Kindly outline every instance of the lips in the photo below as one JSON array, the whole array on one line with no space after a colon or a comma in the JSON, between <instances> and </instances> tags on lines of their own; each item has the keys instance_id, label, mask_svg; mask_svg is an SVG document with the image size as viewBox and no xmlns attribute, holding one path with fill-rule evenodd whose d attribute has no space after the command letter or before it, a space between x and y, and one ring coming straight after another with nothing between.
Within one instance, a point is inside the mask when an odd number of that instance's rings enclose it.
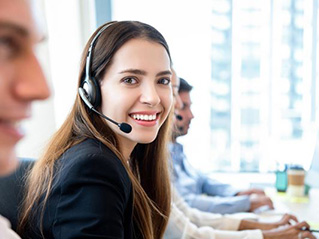
<instances>
[{"instance_id":1,"label":"lips","mask_svg":"<svg viewBox=\"0 0 319 239\"><path fill-rule=\"evenodd\" d=\"M6 120L0 119L0 124L4 125L8 127L17 127L19 126L21 121L19 120Z\"/></svg>"},{"instance_id":2,"label":"lips","mask_svg":"<svg viewBox=\"0 0 319 239\"><path fill-rule=\"evenodd\" d=\"M21 120L8 120L0 119L0 134L5 136L7 139L12 138L17 141L24 137L24 132L21 126Z\"/></svg>"}]
</instances>

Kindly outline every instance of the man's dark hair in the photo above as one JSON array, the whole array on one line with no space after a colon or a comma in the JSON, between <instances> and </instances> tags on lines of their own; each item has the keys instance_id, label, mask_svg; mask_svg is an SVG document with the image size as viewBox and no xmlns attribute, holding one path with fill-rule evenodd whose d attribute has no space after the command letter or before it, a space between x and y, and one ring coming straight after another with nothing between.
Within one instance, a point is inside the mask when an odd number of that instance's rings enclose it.
<instances>
[{"instance_id":1,"label":"man's dark hair","mask_svg":"<svg viewBox=\"0 0 319 239\"><path fill-rule=\"evenodd\" d=\"M180 81L180 85L179 88L178 93L185 92L190 92L192 90L193 86L190 85L187 81L180 77L179 76Z\"/></svg>"}]
</instances>

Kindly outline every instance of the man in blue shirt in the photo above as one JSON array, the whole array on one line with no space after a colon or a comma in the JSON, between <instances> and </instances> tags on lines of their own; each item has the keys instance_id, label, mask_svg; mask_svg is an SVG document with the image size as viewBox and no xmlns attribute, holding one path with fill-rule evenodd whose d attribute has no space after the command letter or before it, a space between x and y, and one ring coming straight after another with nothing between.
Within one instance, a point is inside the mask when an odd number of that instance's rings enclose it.
<instances>
[{"instance_id":1,"label":"man in blue shirt","mask_svg":"<svg viewBox=\"0 0 319 239\"><path fill-rule=\"evenodd\" d=\"M221 183L206 176L195 170L189 165L183 150L183 146L175 141L179 137L187 134L191 121L194 117L191 108L190 92L193 88L184 79L180 78L180 85L178 93L182 101L182 107L176 110L176 117L173 135L173 141L170 147L171 157L172 157L174 169L173 182L179 193L190 206L206 212L222 213L223 214L229 213L244 212L248 211L252 212L259 208L273 208L273 204L270 198L266 196L262 190L256 189L240 190L235 188L228 184Z\"/></svg>"}]
</instances>

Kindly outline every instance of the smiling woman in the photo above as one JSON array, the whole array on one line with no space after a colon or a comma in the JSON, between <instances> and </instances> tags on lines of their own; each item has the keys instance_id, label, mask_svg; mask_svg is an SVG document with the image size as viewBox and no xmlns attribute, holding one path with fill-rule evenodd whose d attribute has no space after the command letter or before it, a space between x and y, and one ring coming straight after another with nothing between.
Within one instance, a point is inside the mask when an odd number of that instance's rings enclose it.
<instances>
[{"instance_id":1,"label":"smiling woman","mask_svg":"<svg viewBox=\"0 0 319 239\"><path fill-rule=\"evenodd\" d=\"M170 81L171 72L170 71L170 62L168 54L160 44L141 39L132 39L122 46L113 57L113 63L105 74L101 83L101 89L102 99L101 110L104 114L121 121L126 122L133 126L133 131L129 134L119 131L120 142L120 147L127 150L123 157L129 158L130 153L136 144L136 142L145 143L153 141L157 135L159 129L167 117L172 101L172 95ZM106 122L113 130L117 130L115 125Z\"/></svg>"},{"instance_id":2,"label":"smiling woman","mask_svg":"<svg viewBox=\"0 0 319 239\"><path fill-rule=\"evenodd\" d=\"M29 183L20 228L24 238L93 238L97 237L128 238L162 238L170 210L170 189L168 175L166 144L169 138L169 121L172 103L171 72L171 61L168 47L162 35L155 28L140 22L124 21L122 22L110 22L100 27L89 40L83 54L78 85L81 93L76 99L71 113L51 141L44 155L35 165L29 177ZM127 123L132 127L131 131L124 132L114 124L115 121ZM112 118L113 123L105 119L106 116Z\"/></svg>"}]
</instances>

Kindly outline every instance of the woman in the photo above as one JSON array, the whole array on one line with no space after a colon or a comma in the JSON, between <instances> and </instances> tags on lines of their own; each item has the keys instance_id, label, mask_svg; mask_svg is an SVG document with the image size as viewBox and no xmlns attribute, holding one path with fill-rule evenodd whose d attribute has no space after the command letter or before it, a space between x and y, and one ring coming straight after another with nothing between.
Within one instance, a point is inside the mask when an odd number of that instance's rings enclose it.
<instances>
[{"instance_id":1,"label":"woman","mask_svg":"<svg viewBox=\"0 0 319 239\"><path fill-rule=\"evenodd\" d=\"M170 127L167 119L171 111L172 102L171 75L171 59L166 41L158 31L147 24L131 21L107 23L96 31L87 44L82 58L79 81L79 91L81 95L77 95L72 111L62 126L53 137L44 155L35 165L29 177L29 183L20 225L23 238L137 238L162 238L170 210L170 190L166 160L166 144ZM105 120L106 115L113 120ZM126 123L119 124L114 121Z\"/></svg>"}]
</instances>

